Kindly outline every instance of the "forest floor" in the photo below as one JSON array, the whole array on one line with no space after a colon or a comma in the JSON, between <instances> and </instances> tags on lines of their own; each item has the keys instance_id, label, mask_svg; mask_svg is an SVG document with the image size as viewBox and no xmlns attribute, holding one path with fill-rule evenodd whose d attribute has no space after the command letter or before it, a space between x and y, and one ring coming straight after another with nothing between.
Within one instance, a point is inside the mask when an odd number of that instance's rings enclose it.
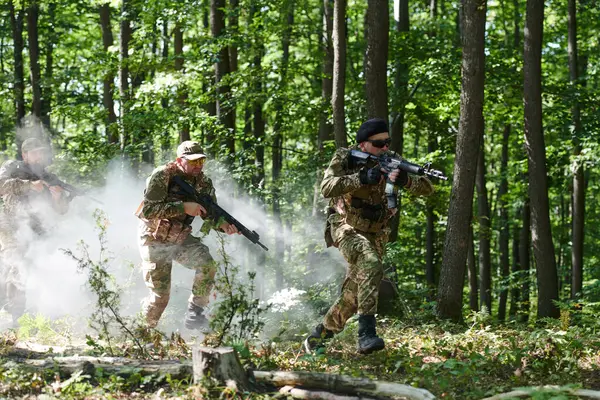
<instances>
[{"instance_id":1,"label":"forest floor","mask_svg":"<svg viewBox=\"0 0 600 400\"><path fill-rule=\"evenodd\" d=\"M595 325L570 326L566 320L545 320L535 325L508 323L500 325L476 316L464 324L454 324L432 320L414 324L391 319L381 319L379 333L387 341L385 350L366 356L356 354L356 321L351 320L345 331L331 341L325 352L313 355L304 353L301 348L302 335L290 336L255 345L244 343L233 344L245 367L255 370L290 370L320 372L396 382L427 389L438 398L455 399L480 399L526 386L534 399L568 399L577 397L568 393L575 388L600 390L600 342ZM232 398L232 393L213 384L191 385L190 378L177 379L160 373L146 376L134 368L124 377L96 370L94 377L82 372L61 377L53 367L41 372L23 368L22 356L39 357L79 354L106 355L106 349L88 337L87 344L84 339L64 336L58 329L45 329L39 320L35 329L31 319L29 329L5 330L0 339L0 398L117 398ZM190 364L193 340L184 340L177 334L145 345L151 359L178 360ZM116 343L112 349L117 355L128 356L132 354L132 343ZM282 398L275 393L246 393L239 398ZM555 385L553 390L535 388L545 385Z\"/></svg>"}]
</instances>

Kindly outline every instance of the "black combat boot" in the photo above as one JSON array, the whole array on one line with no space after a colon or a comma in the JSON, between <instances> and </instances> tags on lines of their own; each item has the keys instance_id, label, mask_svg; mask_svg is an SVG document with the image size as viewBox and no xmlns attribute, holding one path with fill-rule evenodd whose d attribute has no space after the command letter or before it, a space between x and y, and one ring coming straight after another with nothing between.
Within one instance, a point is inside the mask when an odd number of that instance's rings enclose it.
<instances>
[{"instance_id":1,"label":"black combat boot","mask_svg":"<svg viewBox=\"0 0 600 400\"><path fill-rule=\"evenodd\" d=\"M376 331L376 320L374 315L360 315L358 319L359 324L358 333L358 352L362 354L369 354L375 351L382 350L385 346L383 339L377 336Z\"/></svg>"},{"instance_id":2,"label":"black combat boot","mask_svg":"<svg viewBox=\"0 0 600 400\"><path fill-rule=\"evenodd\" d=\"M188 329L193 330L197 329L202 330L208 328L209 322L203 314L204 308L191 303L188 303L188 307L185 319L185 327Z\"/></svg>"},{"instance_id":3,"label":"black combat boot","mask_svg":"<svg viewBox=\"0 0 600 400\"><path fill-rule=\"evenodd\" d=\"M318 324L315 328L311 333L305 340L303 345L306 352L309 353L314 352L320 349L325 347L325 341L332 338L334 336L334 332L329 330L325 328L323 324Z\"/></svg>"}]
</instances>

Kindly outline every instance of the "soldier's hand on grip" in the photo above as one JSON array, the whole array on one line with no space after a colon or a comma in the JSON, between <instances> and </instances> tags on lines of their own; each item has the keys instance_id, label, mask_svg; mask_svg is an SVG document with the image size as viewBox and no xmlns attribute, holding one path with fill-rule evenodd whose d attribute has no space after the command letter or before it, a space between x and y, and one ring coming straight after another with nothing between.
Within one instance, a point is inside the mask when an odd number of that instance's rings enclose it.
<instances>
[{"instance_id":1,"label":"soldier's hand on grip","mask_svg":"<svg viewBox=\"0 0 600 400\"><path fill-rule=\"evenodd\" d=\"M393 182L396 186L403 187L408 183L409 177L407 172L403 170L397 169L396 169L389 173L388 177L391 182Z\"/></svg>"},{"instance_id":2,"label":"soldier's hand on grip","mask_svg":"<svg viewBox=\"0 0 600 400\"><path fill-rule=\"evenodd\" d=\"M46 189L46 187L45 183L41 180L31 181L31 189L37 192L41 192Z\"/></svg>"},{"instance_id":3,"label":"soldier's hand on grip","mask_svg":"<svg viewBox=\"0 0 600 400\"><path fill-rule=\"evenodd\" d=\"M236 234L234 233L241 234L238 230L235 225L225 222L219 228L229 235Z\"/></svg>"},{"instance_id":4,"label":"soldier's hand on grip","mask_svg":"<svg viewBox=\"0 0 600 400\"><path fill-rule=\"evenodd\" d=\"M199 204L194 202L184 202L183 204L185 213L191 216L199 216L204 217L207 213L207 212L205 208Z\"/></svg>"},{"instance_id":5,"label":"soldier's hand on grip","mask_svg":"<svg viewBox=\"0 0 600 400\"><path fill-rule=\"evenodd\" d=\"M376 168L365 169L365 167L359 171L359 179L362 184L366 184L373 185L380 183L381 179L382 179L383 175L380 169L376 167Z\"/></svg>"}]
</instances>

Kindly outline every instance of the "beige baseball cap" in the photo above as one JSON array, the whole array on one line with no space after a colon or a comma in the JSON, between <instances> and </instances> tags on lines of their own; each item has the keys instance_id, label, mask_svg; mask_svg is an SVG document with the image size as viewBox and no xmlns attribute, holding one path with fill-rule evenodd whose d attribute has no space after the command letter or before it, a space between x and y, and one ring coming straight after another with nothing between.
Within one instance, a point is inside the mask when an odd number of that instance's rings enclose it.
<instances>
[{"instance_id":1,"label":"beige baseball cap","mask_svg":"<svg viewBox=\"0 0 600 400\"><path fill-rule=\"evenodd\" d=\"M206 157L201 146L198 142L194 141L184 141L178 146L177 151L177 158L184 158L189 160L193 160L201 158L206 158Z\"/></svg>"},{"instance_id":2,"label":"beige baseball cap","mask_svg":"<svg viewBox=\"0 0 600 400\"><path fill-rule=\"evenodd\" d=\"M26 152L43 149L45 150L49 150L49 145L41 140L37 138L28 138L23 142L21 146L21 150L22 152Z\"/></svg>"}]
</instances>

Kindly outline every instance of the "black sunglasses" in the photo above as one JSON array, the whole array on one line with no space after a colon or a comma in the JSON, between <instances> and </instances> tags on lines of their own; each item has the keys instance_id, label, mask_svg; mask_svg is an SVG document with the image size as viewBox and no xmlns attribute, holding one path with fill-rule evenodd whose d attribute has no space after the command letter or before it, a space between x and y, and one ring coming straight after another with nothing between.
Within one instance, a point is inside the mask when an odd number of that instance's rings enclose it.
<instances>
[{"instance_id":1,"label":"black sunglasses","mask_svg":"<svg viewBox=\"0 0 600 400\"><path fill-rule=\"evenodd\" d=\"M385 147L387 145L388 147L391 143L391 138L387 138L389 139L379 140L368 140L374 147L381 148Z\"/></svg>"}]
</instances>

